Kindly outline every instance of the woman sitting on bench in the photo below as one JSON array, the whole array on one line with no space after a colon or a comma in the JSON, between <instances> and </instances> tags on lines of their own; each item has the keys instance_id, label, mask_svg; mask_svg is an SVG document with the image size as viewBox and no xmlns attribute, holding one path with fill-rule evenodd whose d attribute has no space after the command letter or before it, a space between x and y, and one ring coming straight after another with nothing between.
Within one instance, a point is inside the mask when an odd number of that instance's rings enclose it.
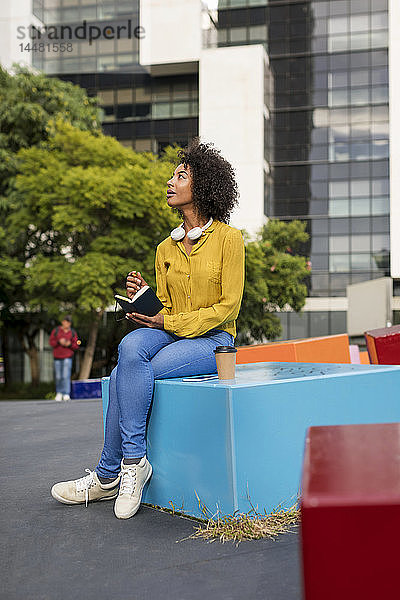
<instances>
[{"instance_id":1,"label":"woman sitting on bench","mask_svg":"<svg viewBox=\"0 0 400 600\"><path fill-rule=\"evenodd\" d=\"M127 316L141 326L124 337L120 343L118 363L111 373L109 403L106 418L104 447L99 462L94 471L86 470L89 474L79 479L55 484L51 491L53 497L64 504L77 504L116 498L114 509L116 517L123 519L132 517L139 508L144 486L151 476L152 468L146 456L146 419L152 399L155 379L160 379L216 373L216 365L213 350L220 345L233 345L244 283L244 245L240 231L228 225L230 215L237 202L237 187L232 167L212 145L201 143L197 138L180 155L181 161L167 184L167 204L181 215L184 222L157 246L155 265L158 297L165 307L152 318L136 313ZM140 273L133 271L127 276L127 293L131 297L146 283Z\"/></svg>"}]
</instances>

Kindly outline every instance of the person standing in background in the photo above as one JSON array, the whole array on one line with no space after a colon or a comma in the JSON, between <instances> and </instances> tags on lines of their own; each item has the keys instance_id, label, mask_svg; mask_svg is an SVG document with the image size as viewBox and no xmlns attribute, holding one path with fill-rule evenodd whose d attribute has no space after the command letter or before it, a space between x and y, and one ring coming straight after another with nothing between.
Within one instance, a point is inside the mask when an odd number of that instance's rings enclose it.
<instances>
[{"instance_id":1,"label":"person standing in background","mask_svg":"<svg viewBox=\"0 0 400 600\"><path fill-rule=\"evenodd\" d=\"M61 324L52 330L50 337L49 342L53 349L55 378L56 392L55 401L70 401L71 371L74 351L78 349L81 343L75 330L71 326L71 317L67 315L61 319Z\"/></svg>"}]
</instances>

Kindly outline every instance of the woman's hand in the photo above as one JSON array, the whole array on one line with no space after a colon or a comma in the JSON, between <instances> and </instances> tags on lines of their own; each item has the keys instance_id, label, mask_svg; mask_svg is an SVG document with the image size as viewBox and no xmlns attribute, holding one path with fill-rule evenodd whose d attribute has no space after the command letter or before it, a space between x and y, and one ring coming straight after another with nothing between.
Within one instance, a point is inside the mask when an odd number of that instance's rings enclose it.
<instances>
[{"instance_id":1,"label":"woman's hand","mask_svg":"<svg viewBox=\"0 0 400 600\"><path fill-rule=\"evenodd\" d=\"M147 285L140 272L132 271L128 275L126 281L126 289L128 297L132 299L135 294L143 287Z\"/></svg>"},{"instance_id":2,"label":"woman's hand","mask_svg":"<svg viewBox=\"0 0 400 600\"><path fill-rule=\"evenodd\" d=\"M130 313L125 316L129 319L143 326L146 326L150 328L160 329L164 329L164 314L159 313L152 317L136 313Z\"/></svg>"}]
</instances>

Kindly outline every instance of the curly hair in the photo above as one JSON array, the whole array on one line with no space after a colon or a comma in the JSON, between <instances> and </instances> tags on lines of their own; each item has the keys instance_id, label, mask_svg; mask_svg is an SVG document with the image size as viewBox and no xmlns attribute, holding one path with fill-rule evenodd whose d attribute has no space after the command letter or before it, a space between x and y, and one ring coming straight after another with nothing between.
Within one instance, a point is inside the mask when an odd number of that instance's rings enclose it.
<instances>
[{"instance_id":1,"label":"curly hair","mask_svg":"<svg viewBox=\"0 0 400 600\"><path fill-rule=\"evenodd\" d=\"M233 168L229 162L221 156L220 152L210 143L203 143L196 137L189 143L188 147L180 151L178 155L185 167L190 166L192 178L192 196L194 205L199 215L206 218L210 217L225 223L229 223L230 215L233 209L238 202L238 189Z\"/></svg>"}]
</instances>

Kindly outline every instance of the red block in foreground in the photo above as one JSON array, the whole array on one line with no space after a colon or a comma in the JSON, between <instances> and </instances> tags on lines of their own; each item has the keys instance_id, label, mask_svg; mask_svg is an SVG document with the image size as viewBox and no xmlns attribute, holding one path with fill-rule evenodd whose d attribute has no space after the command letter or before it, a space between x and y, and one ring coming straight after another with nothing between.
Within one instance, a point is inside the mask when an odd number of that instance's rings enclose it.
<instances>
[{"instance_id":1,"label":"red block in foreground","mask_svg":"<svg viewBox=\"0 0 400 600\"><path fill-rule=\"evenodd\" d=\"M301 507L302 523L301 528L305 600L398 600L400 596L399 551L400 527L400 424L386 424L310 427L307 435L303 471Z\"/></svg>"},{"instance_id":2,"label":"red block in foreground","mask_svg":"<svg viewBox=\"0 0 400 600\"><path fill-rule=\"evenodd\" d=\"M371 364L400 364L400 325L390 327L377 329L364 332Z\"/></svg>"}]
</instances>

